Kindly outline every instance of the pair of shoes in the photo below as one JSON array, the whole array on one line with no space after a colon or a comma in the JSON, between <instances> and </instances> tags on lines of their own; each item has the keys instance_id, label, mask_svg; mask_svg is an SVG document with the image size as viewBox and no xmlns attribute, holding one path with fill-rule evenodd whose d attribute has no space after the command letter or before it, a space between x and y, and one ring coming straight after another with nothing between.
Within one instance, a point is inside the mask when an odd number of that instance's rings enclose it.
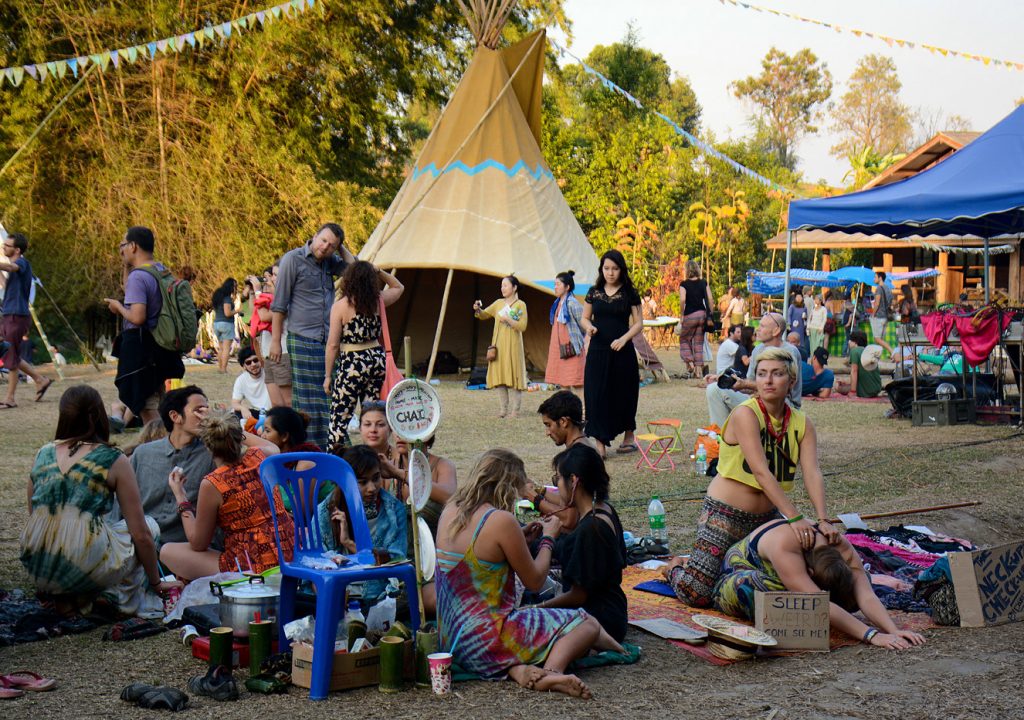
<instances>
[{"instance_id":1,"label":"pair of shoes","mask_svg":"<svg viewBox=\"0 0 1024 720\"><path fill-rule=\"evenodd\" d=\"M133 683L123 689L120 696L121 700L135 704L146 709L163 709L175 712L184 709L189 701L189 697L181 691L167 686L156 686L143 683Z\"/></svg>"},{"instance_id":2,"label":"pair of shoes","mask_svg":"<svg viewBox=\"0 0 1024 720\"><path fill-rule=\"evenodd\" d=\"M239 698L238 684L232 676L230 668L222 666L211 667L206 674L192 677L188 682L187 687L192 693L219 701L233 701Z\"/></svg>"}]
</instances>

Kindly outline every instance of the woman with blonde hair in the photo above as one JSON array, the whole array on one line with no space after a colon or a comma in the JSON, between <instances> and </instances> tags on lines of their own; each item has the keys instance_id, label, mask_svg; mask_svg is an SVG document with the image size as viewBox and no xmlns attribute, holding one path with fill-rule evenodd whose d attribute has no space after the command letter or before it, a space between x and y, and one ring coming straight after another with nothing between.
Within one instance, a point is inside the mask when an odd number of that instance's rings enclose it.
<instances>
[{"instance_id":1,"label":"woman with blonde hair","mask_svg":"<svg viewBox=\"0 0 1024 720\"><path fill-rule=\"evenodd\" d=\"M450 647L458 634L454 659L466 670L489 679L508 676L527 689L562 692L573 696L590 698L590 690L577 676L564 673L570 662L587 654L591 649L623 651L592 616L579 609L515 608L515 574L529 590L537 590L543 587L550 565L554 543L562 527L556 515L544 518L536 559L531 556L524 533L512 512L528 481L523 461L509 450L493 449L483 454L441 515L437 539L438 571L436 577L437 608L440 621L442 647Z\"/></svg>"},{"instance_id":2,"label":"woman with blonde hair","mask_svg":"<svg viewBox=\"0 0 1024 720\"><path fill-rule=\"evenodd\" d=\"M274 443L242 430L235 415L229 411L211 411L203 421L199 433L200 439L213 456L215 469L201 481L196 508L187 500L184 475L176 467L169 475L168 484L177 502L178 510L188 542L168 543L161 548L160 559L177 577L190 580L236 569L239 565L258 573L279 564L271 509L259 476L259 465L267 456L279 452ZM291 520L279 496L275 496L275 508L279 525L282 550L288 555L292 550L294 531ZM223 531L224 552L211 549L210 544L218 527Z\"/></svg>"},{"instance_id":3,"label":"woman with blonde hair","mask_svg":"<svg viewBox=\"0 0 1024 720\"><path fill-rule=\"evenodd\" d=\"M681 319L679 323L680 356L686 365L688 374L692 377L699 373L704 374L704 336L705 326L711 318L713 302L707 282L702 279L699 265L693 260L688 260L685 265L685 279L680 285L679 294L681 313Z\"/></svg>"},{"instance_id":4,"label":"woman with blonde hair","mask_svg":"<svg viewBox=\"0 0 1024 720\"><path fill-rule=\"evenodd\" d=\"M782 347L767 347L752 360L756 391L754 396L733 409L722 428L718 473L709 485L698 520L697 537L687 563L680 557L675 558L662 570L681 601L696 607L709 607L714 600L714 588L722 569L722 559L728 549L764 523L783 518L803 548L813 547L815 533L821 533L831 545L839 542L839 533L827 520L824 483L818 460L816 434L810 419L787 403L790 388L797 380L799 370L791 353ZM792 489L798 464L818 523L805 519L788 495Z\"/></svg>"}]
</instances>

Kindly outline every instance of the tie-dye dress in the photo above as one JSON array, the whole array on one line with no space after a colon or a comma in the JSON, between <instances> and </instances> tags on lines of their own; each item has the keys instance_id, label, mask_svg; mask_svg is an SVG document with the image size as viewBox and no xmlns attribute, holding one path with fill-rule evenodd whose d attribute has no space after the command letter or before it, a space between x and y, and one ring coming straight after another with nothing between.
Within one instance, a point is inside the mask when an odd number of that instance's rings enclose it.
<instances>
[{"instance_id":1,"label":"tie-dye dress","mask_svg":"<svg viewBox=\"0 0 1024 720\"><path fill-rule=\"evenodd\" d=\"M134 546L125 521L110 523L105 519L112 507L114 494L107 481L109 470L122 453L116 448L99 444L72 464L67 473L60 471L57 461L55 444L49 443L39 451L30 474L33 484L30 515L20 539L22 563L40 592L55 594L92 595L103 593L124 612L134 614L147 592L147 577L136 556ZM159 531L154 519L146 517L147 526L155 538Z\"/></svg>"},{"instance_id":2,"label":"tie-dye dress","mask_svg":"<svg viewBox=\"0 0 1024 720\"><path fill-rule=\"evenodd\" d=\"M486 678L499 679L511 668L523 664L543 664L555 642L566 635L588 616L580 609L515 608L515 579L507 562L493 563L476 558L474 546L481 529L495 509L491 508L480 521L464 555L438 549L437 598L441 647L448 648L455 637L459 636L453 658L464 670Z\"/></svg>"}]
</instances>

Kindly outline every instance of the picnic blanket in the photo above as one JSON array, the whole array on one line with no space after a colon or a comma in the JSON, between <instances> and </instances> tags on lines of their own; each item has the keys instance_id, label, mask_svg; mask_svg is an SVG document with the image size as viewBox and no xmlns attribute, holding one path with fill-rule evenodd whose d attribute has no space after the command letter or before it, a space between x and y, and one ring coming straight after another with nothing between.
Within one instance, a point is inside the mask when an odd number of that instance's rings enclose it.
<instances>
[{"instance_id":1,"label":"picnic blanket","mask_svg":"<svg viewBox=\"0 0 1024 720\"><path fill-rule=\"evenodd\" d=\"M81 616L73 617L66 617L59 614L51 607L46 606L37 599L28 597L24 591L16 589L9 592L0 590L0 647L42 640L69 634L75 634L91 630L97 627L96 618L88 619Z\"/></svg>"},{"instance_id":2,"label":"picnic blanket","mask_svg":"<svg viewBox=\"0 0 1024 720\"><path fill-rule=\"evenodd\" d=\"M629 619L650 619L662 617L678 622L696 630L703 631L691 618L696 614L711 615L736 620L732 617L714 610L691 608L675 598L636 589L635 585L663 578L658 570L645 570L632 566L623 569L622 588L627 598ZM919 632L929 628L938 627L927 614L890 611L891 616L900 627ZM738 662L713 656L705 645L690 645L682 641L667 641L710 663L723 666ZM835 650L842 647L861 644L859 640L843 633L834 631L830 635L830 650ZM781 656L794 655L809 651L763 651L760 656Z\"/></svg>"}]
</instances>

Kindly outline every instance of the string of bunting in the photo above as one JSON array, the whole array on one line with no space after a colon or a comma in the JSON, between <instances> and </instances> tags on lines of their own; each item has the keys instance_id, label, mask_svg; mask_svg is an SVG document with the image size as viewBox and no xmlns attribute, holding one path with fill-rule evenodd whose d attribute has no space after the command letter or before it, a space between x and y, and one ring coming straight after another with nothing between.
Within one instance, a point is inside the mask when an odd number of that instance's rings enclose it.
<instances>
[{"instance_id":1,"label":"string of bunting","mask_svg":"<svg viewBox=\"0 0 1024 720\"><path fill-rule=\"evenodd\" d=\"M139 59L155 59L158 54L180 53L187 48L195 49L197 45L201 47L208 42L228 40L233 34L255 29L314 7L315 0L291 0L215 25L209 25L194 31L128 47L70 58L27 65L0 68L0 88L5 82L14 87L20 86L26 77L41 83L49 79L64 79L69 72L75 79L91 65L98 66L103 73L112 65L116 70L123 61L133 66Z\"/></svg>"},{"instance_id":2,"label":"string of bunting","mask_svg":"<svg viewBox=\"0 0 1024 720\"><path fill-rule=\"evenodd\" d=\"M848 32L858 37L864 37L885 42L888 46L912 49L923 49L933 54L979 62L986 66L999 66L1018 71L1024 71L1024 62L1018 62L949 49L923 43L906 40L868 31L846 27L822 21L737 0L719 0L720 3L786 18L830 29L838 33Z\"/></svg>"},{"instance_id":3,"label":"string of bunting","mask_svg":"<svg viewBox=\"0 0 1024 720\"><path fill-rule=\"evenodd\" d=\"M660 119L669 125L676 133L684 138L693 146L706 155L713 157L725 163L739 173L755 180L772 190L785 196L801 197L799 194L741 164L681 127L669 117L658 111L650 111ZM597 78L606 89L621 95L636 107L642 110L646 109L640 101L580 58L554 41L548 40L558 52L560 57L568 56L578 62L585 72Z\"/></svg>"}]
</instances>

